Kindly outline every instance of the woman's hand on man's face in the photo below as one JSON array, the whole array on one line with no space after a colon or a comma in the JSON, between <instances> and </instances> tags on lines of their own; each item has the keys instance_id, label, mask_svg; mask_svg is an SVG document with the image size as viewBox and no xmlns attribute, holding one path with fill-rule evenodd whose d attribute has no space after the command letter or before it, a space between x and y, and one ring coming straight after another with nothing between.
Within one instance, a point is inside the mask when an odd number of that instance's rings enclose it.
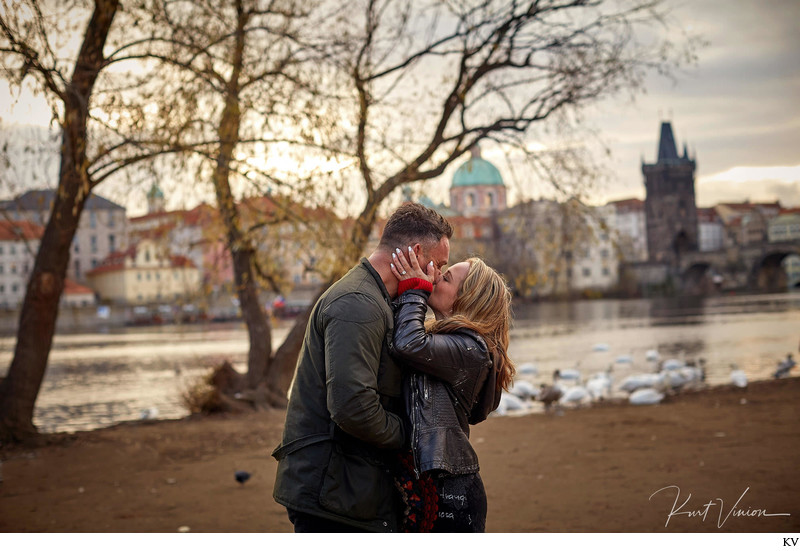
<instances>
[{"instance_id":1,"label":"woman's hand on man's face","mask_svg":"<svg viewBox=\"0 0 800 551\"><path fill-rule=\"evenodd\" d=\"M424 271L420 266L416 255L410 246L405 253L398 248L392 255L393 261L390 265L392 272L399 281L414 278L424 279L433 284L435 273L435 268L432 261L426 265Z\"/></svg>"}]
</instances>

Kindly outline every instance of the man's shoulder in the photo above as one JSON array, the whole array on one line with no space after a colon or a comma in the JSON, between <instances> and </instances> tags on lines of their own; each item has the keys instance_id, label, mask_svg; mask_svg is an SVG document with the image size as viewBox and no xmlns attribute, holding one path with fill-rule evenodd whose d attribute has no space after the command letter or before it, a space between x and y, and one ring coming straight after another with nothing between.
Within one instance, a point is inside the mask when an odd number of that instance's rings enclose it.
<instances>
[{"instance_id":1,"label":"man's shoulder","mask_svg":"<svg viewBox=\"0 0 800 551\"><path fill-rule=\"evenodd\" d=\"M327 317L345 321L364 323L369 323L392 316L391 308L384 300L380 289L371 274L362 265L358 265L334 284L326 295L320 313Z\"/></svg>"}]
</instances>

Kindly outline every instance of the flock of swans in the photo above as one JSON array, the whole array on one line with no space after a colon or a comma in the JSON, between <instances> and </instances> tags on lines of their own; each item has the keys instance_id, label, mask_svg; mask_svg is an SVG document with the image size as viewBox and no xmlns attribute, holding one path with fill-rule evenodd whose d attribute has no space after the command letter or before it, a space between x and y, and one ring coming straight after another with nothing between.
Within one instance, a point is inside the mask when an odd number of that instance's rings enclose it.
<instances>
[{"instance_id":1,"label":"flock of swans","mask_svg":"<svg viewBox=\"0 0 800 551\"><path fill-rule=\"evenodd\" d=\"M631 355L620 355L603 371L584 377L580 369L580 361L573 369L556 369L552 374L552 383L535 385L533 381L540 375L538 367L532 363L524 363L518 366L516 379L508 392L504 391L495 415L524 414L533 410L535 401L542 403L546 412L562 413L564 407L578 407L617 397L625 397L631 405L652 405L660 403L665 397L682 391L699 389L706 386L706 359L688 360L681 358L670 358L662 360L657 350L649 350L644 354L648 368L646 372L628 374L616 381L618 371L624 372L630 369L634 361ZM730 364L729 383L736 387L744 389L748 384L747 374L735 364ZM790 353L785 360L779 363L772 377L777 378L786 377L796 364ZM610 347L605 344L597 344L592 348L592 352L608 352Z\"/></svg>"}]
</instances>

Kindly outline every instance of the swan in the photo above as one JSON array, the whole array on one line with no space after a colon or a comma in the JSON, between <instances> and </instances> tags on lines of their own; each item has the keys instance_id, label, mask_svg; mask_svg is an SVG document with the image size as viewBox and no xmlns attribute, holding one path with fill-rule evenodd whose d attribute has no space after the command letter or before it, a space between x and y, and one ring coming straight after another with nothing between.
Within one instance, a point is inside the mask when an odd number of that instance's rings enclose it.
<instances>
[{"instance_id":1,"label":"swan","mask_svg":"<svg viewBox=\"0 0 800 551\"><path fill-rule=\"evenodd\" d=\"M600 343L593 345L592 350L593 351L597 352L601 352L608 351L609 349L609 345L604 343Z\"/></svg>"},{"instance_id":2,"label":"swan","mask_svg":"<svg viewBox=\"0 0 800 551\"><path fill-rule=\"evenodd\" d=\"M793 358L790 352L785 360L779 363L777 368L773 375L775 379L790 375L789 374L790 370L797 365Z\"/></svg>"},{"instance_id":3,"label":"swan","mask_svg":"<svg viewBox=\"0 0 800 551\"><path fill-rule=\"evenodd\" d=\"M596 400L609 397L611 392L613 381L611 374L612 366L611 366L604 372L596 373L586 382L586 387L592 398L592 399Z\"/></svg>"},{"instance_id":4,"label":"swan","mask_svg":"<svg viewBox=\"0 0 800 551\"><path fill-rule=\"evenodd\" d=\"M621 355L616 358L615 363L622 364L631 364L633 363L633 359L631 355Z\"/></svg>"},{"instance_id":5,"label":"swan","mask_svg":"<svg viewBox=\"0 0 800 551\"><path fill-rule=\"evenodd\" d=\"M656 362L660 359L660 355L657 350L653 349L651 349L646 351L645 356L646 360L649 361Z\"/></svg>"},{"instance_id":6,"label":"swan","mask_svg":"<svg viewBox=\"0 0 800 551\"><path fill-rule=\"evenodd\" d=\"M630 393L642 388L653 387L663 383L665 378L662 372L658 374L636 374L625 378L619 388L623 391Z\"/></svg>"},{"instance_id":7,"label":"swan","mask_svg":"<svg viewBox=\"0 0 800 551\"><path fill-rule=\"evenodd\" d=\"M513 382L512 386L509 390L509 393L521 399L536 399L539 393L539 389L535 388L534 385L527 381L521 380Z\"/></svg>"},{"instance_id":8,"label":"swan","mask_svg":"<svg viewBox=\"0 0 800 551\"><path fill-rule=\"evenodd\" d=\"M538 400L544 403L546 412L550 408L553 403L557 403L563 394L563 390L557 385L549 385L541 384L538 396Z\"/></svg>"},{"instance_id":9,"label":"swan","mask_svg":"<svg viewBox=\"0 0 800 551\"><path fill-rule=\"evenodd\" d=\"M661 366L662 370L676 370L681 368L686 367L686 363L682 360L674 358L665 360Z\"/></svg>"},{"instance_id":10,"label":"swan","mask_svg":"<svg viewBox=\"0 0 800 551\"><path fill-rule=\"evenodd\" d=\"M590 398L590 395L586 388L582 386L574 386L565 390L559 401L560 404L579 404Z\"/></svg>"},{"instance_id":11,"label":"swan","mask_svg":"<svg viewBox=\"0 0 800 551\"><path fill-rule=\"evenodd\" d=\"M738 368L737 364L731 364L730 367L731 369L730 378L733 385L740 388L746 388L748 384L747 376L746 376L745 372Z\"/></svg>"},{"instance_id":12,"label":"swan","mask_svg":"<svg viewBox=\"0 0 800 551\"><path fill-rule=\"evenodd\" d=\"M629 403L636 405L652 405L660 403L665 395L652 388L641 388L632 393L629 398Z\"/></svg>"},{"instance_id":13,"label":"swan","mask_svg":"<svg viewBox=\"0 0 800 551\"><path fill-rule=\"evenodd\" d=\"M532 375L537 375L539 372L538 368L535 364L529 362L521 364L517 369L518 374Z\"/></svg>"},{"instance_id":14,"label":"swan","mask_svg":"<svg viewBox=\"0 0 800 551\"><path fill-rule=\"evenodd\" d=\"M553 380L556 381L560 379L563 380L578 380L580 377L580 372L576 369L562 369L564 370L557 369L553 374Z\"/></svg>"},{"instance_id":15,"label":"swan","mask_svg":"<svg viewBox=\"0 0 800 551\"><path fill-rule=\"evenodd\" d=\"M526 409L522 401L517 397L504 391L503 390L498 407L493 412L494 415L504 416L511 411L521 411Z\"/></svg>"}]
</instances>

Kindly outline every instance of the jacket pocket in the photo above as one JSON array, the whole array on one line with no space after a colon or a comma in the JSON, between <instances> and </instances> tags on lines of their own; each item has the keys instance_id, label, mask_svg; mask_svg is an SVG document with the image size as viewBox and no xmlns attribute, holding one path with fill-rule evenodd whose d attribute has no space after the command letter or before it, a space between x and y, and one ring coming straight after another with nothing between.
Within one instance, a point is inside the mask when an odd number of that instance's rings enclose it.
<instances>
[{"instance_id":1,"label":"jacket pocket","mask_svg":"<svg viewBox=\"0 0 800 551\"><path fill-rule=\"evenodd\" d=\"M332 448L330 459L324 474L319 497L320 505L331 512L350 518L361 520L369 520L382 519L388 522L383 524L392 530L394 528L387 523L393 519L392 495L393 481L387 469L359 455L345 452L339 444L335 443Z\"/></svg>"}]
</instances>

